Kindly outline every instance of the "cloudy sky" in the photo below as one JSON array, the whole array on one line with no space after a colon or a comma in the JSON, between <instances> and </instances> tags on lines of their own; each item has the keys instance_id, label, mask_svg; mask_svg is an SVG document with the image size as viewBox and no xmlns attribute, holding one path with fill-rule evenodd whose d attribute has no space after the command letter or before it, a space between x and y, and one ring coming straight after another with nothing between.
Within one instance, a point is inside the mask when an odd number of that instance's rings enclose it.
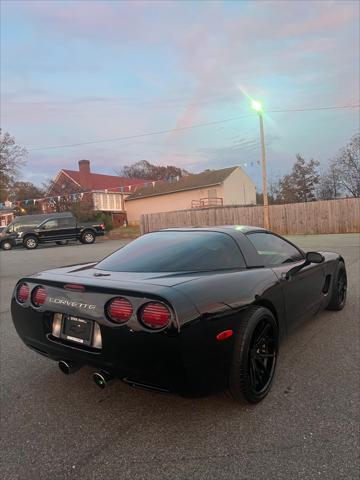
<instances>
[{"instance_id":1,"label":"cloudy sky","mask_svg":"<svg viewBox=\"0 0 360 480\"><path fill-rule=\"evenodd\" d=\"M1 125L29 150L28 162L22 176L38 183L53 175L61 168L76 169L78 159L90 158L94 172L112 173L126 164L145 159L158 164L175 164L194 172L246 163L245 171L256 181L260 180L258 119L249 108L249 97L261 100L266 110L265 128L270 176L275 177L291 168L296 152L325 162L359 130L359 108L326 109L315 111L291 111L305 109L359 104L359 1L353 1L171 1L33 1L1 0ZM123 139L141 134L160 131L167 133ZM80 143L85 145L60 147Z\"/></svg>"}]
</instances>

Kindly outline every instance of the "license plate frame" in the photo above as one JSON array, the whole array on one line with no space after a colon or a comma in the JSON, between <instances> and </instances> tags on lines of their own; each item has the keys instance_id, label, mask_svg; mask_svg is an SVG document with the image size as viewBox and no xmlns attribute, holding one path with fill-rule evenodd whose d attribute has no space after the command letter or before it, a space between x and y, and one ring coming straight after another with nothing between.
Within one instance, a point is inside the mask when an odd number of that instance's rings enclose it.
<instances>
[{"instance_id":1,"label":"license plate frame","mask_svg":"<svg viewBox=\"0 0 360 480\"><path fill-rule=\"evenodd\" d=\"M71 315L63 314L62 323L61 334L61 338L70 341L79 345L92 346L94 327L94 322L91 320L85 319Z\"/></svg>"}]
</instances>

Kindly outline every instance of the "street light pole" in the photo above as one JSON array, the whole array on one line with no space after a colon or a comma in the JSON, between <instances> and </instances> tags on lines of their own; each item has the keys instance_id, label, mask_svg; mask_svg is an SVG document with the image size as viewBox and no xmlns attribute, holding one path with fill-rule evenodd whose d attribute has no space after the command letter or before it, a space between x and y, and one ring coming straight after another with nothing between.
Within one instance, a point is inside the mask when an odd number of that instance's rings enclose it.
<instances>
[{"instance_id":1,"label":"street light pole","mask_svg":"<svg viewBox=\"0 0 360 480\"><path fill-rule=\"evenodd\" d=\"M266 158L263 121L263 117L261 112L259 112L260 134L261 145L262 161L262 180L263 202L264 228L268 229L270 228L269 211L268 201L267 186Z\"/></svg>"},{"instance_id":2,"label":"street light pole","mask_svg":"<svg viewBox=\"0 0 360 480\"><path fill-rule=\"evenodd\" d=\"M261 103L253 100L252 103L252 108L257 112L259 117L260 133L261 152L262 158L262 182L263 204L263 216L264 228L269 229L270 227L269 210L267 190L267 184L266 161L266 155L264 134L263 117L263 111Z\"/></svg>"}]
</instances>

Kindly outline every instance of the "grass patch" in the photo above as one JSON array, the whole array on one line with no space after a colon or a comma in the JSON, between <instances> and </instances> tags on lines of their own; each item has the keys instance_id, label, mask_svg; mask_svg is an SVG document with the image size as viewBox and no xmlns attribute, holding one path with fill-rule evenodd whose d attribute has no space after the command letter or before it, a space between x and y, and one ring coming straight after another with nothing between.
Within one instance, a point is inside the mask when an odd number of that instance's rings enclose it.
<instances>
[{"instance_id":1,"label":"grass patch","mask_svg":"<svg viewBox=\"0 0 360 480\"><path fill-rule=\"evenodd\" d=\"M130 226L126 227L119 227L114 229L109 232L109 238L119 239L122 238L135 238L139 236L140 236L140 227L138 226Z\"/></svg>"}]
</instances>

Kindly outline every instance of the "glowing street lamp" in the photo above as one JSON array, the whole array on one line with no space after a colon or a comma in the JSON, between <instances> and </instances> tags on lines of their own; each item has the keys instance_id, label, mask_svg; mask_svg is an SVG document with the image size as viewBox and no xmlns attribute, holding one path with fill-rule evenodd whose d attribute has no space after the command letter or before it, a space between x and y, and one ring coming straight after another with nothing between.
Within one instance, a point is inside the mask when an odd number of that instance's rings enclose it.
<instances>
[{"instance_id":1,"label":"glowing street lamp","mask_svg":"<svg viewBox=\"0 0 360 480\"><path fill-rule=\"evenodd\" d=\"M268 230L270 226L269 213L268 201L267 188L266 160L266 156L264 135L263 118L263 109L262 104L258 101L252 99L251 104L252 109L257 112L259 117L260 131L260 136L262 159L262 183L263 199L263 203L264 227Z\"/></svg>"},{"instance_id":2,"label":"glowing street lamp","mask_svg":"<svg viewBox=\"0 0 360 480\"><path fill-rule=\"evenodd\" d=\"M252 109L259 113L263 111L262 104L259 102L255 100L252 100L251 105Z\"/></svg>"}]
</instances>

